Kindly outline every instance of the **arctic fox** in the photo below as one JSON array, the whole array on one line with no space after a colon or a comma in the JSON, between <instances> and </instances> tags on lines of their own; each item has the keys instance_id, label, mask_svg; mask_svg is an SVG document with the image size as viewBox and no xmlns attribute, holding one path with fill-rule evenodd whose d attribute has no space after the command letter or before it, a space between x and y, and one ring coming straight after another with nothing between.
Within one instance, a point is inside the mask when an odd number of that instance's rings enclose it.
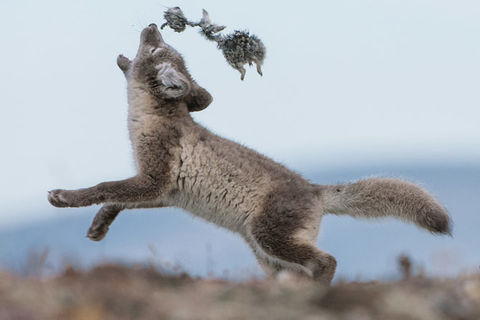
<instances>
[{"instance_id":1,"label":"arctic fox","mask_svg":"<svg viewBox=\"0 0 480 320\"><path fill-rule=\"evenodd\" d=\"M287 270L302 274L326 284L330 283L335 273L336 261L334 257L316 247L316 241L322 216L327 213L360 217L394 216L406 221L411 221L433 233L450 233L450 219L441 204L420 187L404 181L388 178L375 178L339 185L321 185L313 184L285 167L250 149L215 135L194 121L189 113L204 109L212 102L212 96L194 81L185 66L183 58L177 51L165 43L156 25L152 24L142 31L138 53L132 61L122 55L118 56L117 63L127 79L129 109L128 126L138 172L136 176L120 181L104 182L89 188L74 190L51 190L47 198L55 207L79 207L103 203L88 232L88 237L93 240L101 240L120 211L131 208L179 207L218 225L240 234L252 249L262 267L269 273Z\"/></svg>"}]
</instances>

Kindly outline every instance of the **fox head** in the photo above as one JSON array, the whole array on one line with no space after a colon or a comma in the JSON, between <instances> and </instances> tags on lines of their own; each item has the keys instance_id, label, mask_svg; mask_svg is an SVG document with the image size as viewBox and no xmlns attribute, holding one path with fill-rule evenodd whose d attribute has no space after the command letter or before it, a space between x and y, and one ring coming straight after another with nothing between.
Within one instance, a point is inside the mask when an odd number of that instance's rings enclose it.
<instances>
[{"instance_id":1,"label":"fox head","mask_svg":"<svg viewBox=\"0 0 480 320\"><path fill-rule=\"evenodd\" d=\"M180 102L184 102L190 112L203 110L211 103L212 97L208 91L198 85L192 78L185 66L185 63L181 55L173 48L165 43L156 25L151 24L141 32L140 43L135 59L131 60L122 55L118 55L117 62L118 66L123 72L129 84L134 83L136 90L141 90L150 95L159 103L165 103L175 101Z\"/></svg>"}]
</instances>

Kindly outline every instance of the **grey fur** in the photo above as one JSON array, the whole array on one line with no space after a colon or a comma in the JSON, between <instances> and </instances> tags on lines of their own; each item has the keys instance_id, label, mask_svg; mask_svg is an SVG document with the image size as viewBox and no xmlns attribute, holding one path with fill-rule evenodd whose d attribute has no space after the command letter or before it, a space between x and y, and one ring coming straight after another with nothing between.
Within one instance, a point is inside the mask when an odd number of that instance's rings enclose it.
<instances>
[{"instance_id":1,"label":"grey fur","mask_svg":"<svg viewBox=\"0 0 480 320\"><path fill-rule=\"evenodd\" d=\"M372 218L381 217L386 215L396 217L406 221L411 221L433 233L451 233L451 227L449 218L441 204L439 203L424 190L418 186L408 182L390 178L372 178L359 181L345 185L327 186L322 189L322 196L325 211L334 214L347 214L356 217Z\"/></svg>"},{"instance_id":2,"label":"grey fur","mask_svg":"<svg viewBox=\"0 0 480 320\"><path fill-rule=\"evenodd\" d=\"M120 55L117 62L127 79L129 108L128 125L138 171L137 175L126 180L102 183L90 188L74 190L52 190L48 197L51 204L58 207L77 207L105 203L96 216L87 234L93 240L101 240L117 215L124 209L176 206L241 235L252 248L260 264L271 274L286 269L300 273L326 284L330 283L335 273L336 261L331 255L316 248L316 241L322 216L326 213L347 214L358 217L379 217L389 215L413 222L435 233L446 233L450 231L449 217L440 204L419 186L396 179L369 179L337 186L324 186L312 184L294 172L250 149L215 135L195 122L189 113L206 108L212 100L210 94L193 80L185 67L182 57L164 42L156 26L152 25L142 31L137 57L132 61Z\"/></svg>"}]
</instances>

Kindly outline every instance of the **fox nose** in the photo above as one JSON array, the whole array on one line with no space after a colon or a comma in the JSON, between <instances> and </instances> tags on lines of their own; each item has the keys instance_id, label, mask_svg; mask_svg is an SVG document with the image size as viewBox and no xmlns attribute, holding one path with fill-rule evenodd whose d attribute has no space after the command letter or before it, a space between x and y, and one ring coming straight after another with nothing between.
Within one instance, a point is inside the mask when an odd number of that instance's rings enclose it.
<instances>
[{"instance_id":1,"label":"fox nose","mask_svg":"<svg viewBox=\"0 0 480 320\"><path fill-rule=\"evenodd\" d=\"M158 29L156 24L152 23L141 32L141 42L145 44L147 44L158 47L162 42L163 44L163 39Z\"/></svg>"}]
</instances>

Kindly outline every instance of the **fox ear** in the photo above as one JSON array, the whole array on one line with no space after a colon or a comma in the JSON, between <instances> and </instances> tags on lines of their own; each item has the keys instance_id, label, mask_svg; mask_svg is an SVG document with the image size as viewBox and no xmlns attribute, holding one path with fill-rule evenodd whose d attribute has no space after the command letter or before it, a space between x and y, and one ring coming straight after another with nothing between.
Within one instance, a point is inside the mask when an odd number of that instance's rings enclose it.
<instances>
[{"instance_id":1,"label":"fox ear","mask_svg":"<svg viewBox=\"0 0 480 320\"><path fill-rule=\"evenodd\" d=\"M131 65L131 61L126 57L122 55L119 55L117 59L117 64L121 70L125 73L128 71Z\"/></svg>"},{"instance_id":2,"label":"fox ear","mask_svg":"<svg viewBox=\"0 0 480 320\"><path fill-rule=\"evenodd\" d=\"M161 63L154 67L158 70L156 78L160 81L163 86L162 91L166 98L170 98L173 99L182 97L186 95L190 89L190 84L187 78L183 74L179 72L169 63Z\"/></svg>"},{"instance_id":3,"label":"fox ear","mask_svg":"<svg viewBox=\"0 0 480 320\"><path fill-rule=\"evenodd\" d=\"M192 84L192 88L190 96L188 100L187 101L187 106L190 112L200 111L204 109L209 106L213 99L210 93L205 89L201 87L197 84L194 81Z\"/></svg>"}]
</instances>

